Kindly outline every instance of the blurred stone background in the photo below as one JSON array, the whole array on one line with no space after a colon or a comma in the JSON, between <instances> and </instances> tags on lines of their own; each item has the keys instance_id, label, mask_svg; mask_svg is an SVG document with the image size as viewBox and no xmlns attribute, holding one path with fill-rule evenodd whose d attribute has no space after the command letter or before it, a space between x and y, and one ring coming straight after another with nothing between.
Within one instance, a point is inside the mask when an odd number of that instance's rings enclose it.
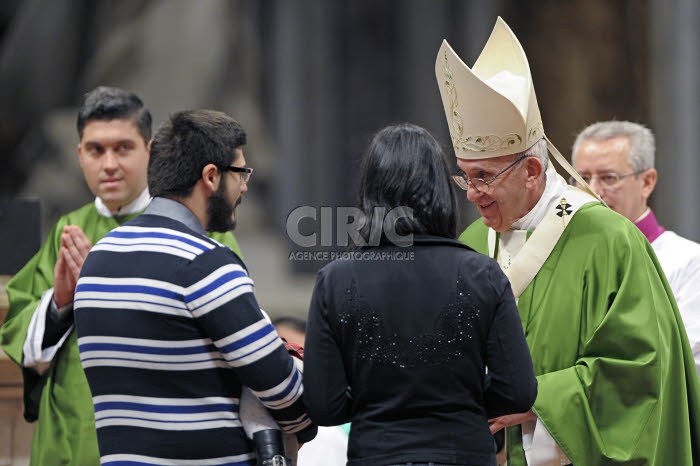
<instances>
[{"instance_id":1,"label":"blurred stone background","mask_svg":"<svg viewBox=\"0 0 700 466\"><path fill-rule=\"evenodd\" d=\"M699 128L700 4L697 0L544 0L540 1L490 0L199 0L2 0L0 12L0 198L41 198L44 234L60 214L92 200L77 164L75 116L82 94L98 85L121 86L139 94L153 113L156 125L174 111L203 106L223 110L238 119L248 131L247 161L256 171L239 213L237 233L262 306L273 316L289 314L305 317L315 273L324 261L289 261L290 252L303 250L289 240L285 227L288 215L298 206L353 206L358 159L375 131L388 124L407 120L427 128L442 142L452 163L449 135L434 75L435 55L443 38L447 39L468 65L472 65L499 15L512 27L528 55L547 135L567 158L576 132L593 121L615 118L646 123L657 135L660 182L653 200L660 221L683 235L700 241L700 212L687 206L700 200L699 169L694 137ZM465 226L476 216L460 192L460 225ZM319 231L319 222L307 221L304 234Z\"/></svg>"}]
</instances>

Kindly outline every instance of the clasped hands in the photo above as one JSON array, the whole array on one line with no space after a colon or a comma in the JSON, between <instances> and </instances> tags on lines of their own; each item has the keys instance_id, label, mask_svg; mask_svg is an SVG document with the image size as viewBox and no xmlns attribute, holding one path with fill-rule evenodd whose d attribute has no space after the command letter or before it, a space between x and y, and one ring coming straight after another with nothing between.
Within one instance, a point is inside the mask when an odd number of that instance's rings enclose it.
<instances>
[{"instance_id":1,"label":"clasped hands","mask_svg":"<svg viewBox=\"0 0 700 466\"><path fill-rule=\"evenodd\" d=\"M81 268L92 246L92 244L80 227L73 225L68 225L64 227L61 237L61 243L57 259L54 270L54 301L57 307L61 307L66 305L72 303Z\"/></svg>"}]
</instances>

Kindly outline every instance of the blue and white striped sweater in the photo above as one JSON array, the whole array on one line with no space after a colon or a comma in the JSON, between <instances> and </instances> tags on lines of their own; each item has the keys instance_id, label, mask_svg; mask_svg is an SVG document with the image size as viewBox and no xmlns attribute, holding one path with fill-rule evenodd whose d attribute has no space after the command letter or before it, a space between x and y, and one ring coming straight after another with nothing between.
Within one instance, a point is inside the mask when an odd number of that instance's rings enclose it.
<instances>
[{"instance_id":1,"label":"blue and white striped sweater","mask_svg":"<svg viewBox=\"0 0 700 466\"><path fill-rule=\"evenodd\" d=\"M239 258L223 245L189 230L181 223L159 216L143 215L110 233L94 246L82 269L74 301L80 355L93 395L102 464L171 464L179 458L197 465L248 464L253 457L237 416L241 384L249 386L287 432L309 431L310 422L303 408L301 376L271 325L264 319L253 294L254 286Z\"/></svg>"}]
</instances>

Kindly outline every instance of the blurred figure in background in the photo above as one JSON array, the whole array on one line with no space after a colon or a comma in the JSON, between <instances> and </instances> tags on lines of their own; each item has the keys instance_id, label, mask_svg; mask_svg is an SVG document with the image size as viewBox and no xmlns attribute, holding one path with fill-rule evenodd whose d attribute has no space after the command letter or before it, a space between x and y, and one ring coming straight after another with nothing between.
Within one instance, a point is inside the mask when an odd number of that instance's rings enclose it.
<instances>
[{"instance_id":1,"label":"blurred figure in background","mask_svg":"<svg viewBox=\"0 0 700 466\"><path fill-rule=\"evenodd\" d=\"M337 426L319 426L316 438L299 449L297 462L295 466L345 466L347 462L348 435L350 430L350 423ZM305 337L307 324L305 320L294 316L282 316L271 320L281 338L287 341L305 347Z\"/></svg>"},{"instance_id":2,"label":"blurred figure in background","mask_svg":"<svg viewBox=\"0 0 700 466\"><path fill-rule=\"evenodd\" d=\"M98 87L85 95L77 119L79 141L77 152L86 183L96 197L94 202L61 217L51 230L40 250L6 285L10 304L6 319L0 331L1 348L22 368L24 383L24 417L29 422L38 421L32 444L30 464L40 466L52 464L98 465L99 457L91 395L79 358L76 335L74 331L73 300L76 283L84 260L93 244L113 229L141 214L151 200L147 187L147 171L152 120L150 113L136 94L117 88ZM216 234L217 239L240 253L232 233Z\"/></svg>"},{"instance_id":3,"label":"blurred figure in background","mask_svg":"<svg viewBox=\"0 0 700 466\"><path fill-rule=\"evenodd\" d=\"M678 305L695 359L696 368L700 374L700 245L663 228L657 221L648 201L656 186L658 174L655 168L655 139L651 130L640 124L627 121L605 121L590 125L578 134L572 149L572 163L579 174L602 198L608 206L634 223L648 239L665 273Z\"/></svg>"},{"instance_id":4,"label":"blurred figure in background","mask_svg":"<svg viewBox=\"0 0 700 466\"><path fill-rule=\"evenodd\" d=\"M508 280L495 261L456 241L456 202L442 148L426 130L408 123L384 128L376 134L367 151L360 173L359 207L365 217L355 242L358 256L332 262L319 271L311 301L306 342L305 400L313 421L320 425L337 425L351 420L347 464L388 465L415 463L496 465L496 447L487 419L529 410L537 395L537 384L515 301Z\"/></svg>"},{"instance_id":5,"label":"blurred figure in background","mask_svg":"<svg viewBox=\"0 0 700 466\"><path fill-rule=\"evenodd\" d=\"M282 316L272 320L272 322L280 336L287 341L293 343L297 344L303 348L305 344L306 327L307 325L305 320L294 316Z\"/></svg>"}]
</instances>

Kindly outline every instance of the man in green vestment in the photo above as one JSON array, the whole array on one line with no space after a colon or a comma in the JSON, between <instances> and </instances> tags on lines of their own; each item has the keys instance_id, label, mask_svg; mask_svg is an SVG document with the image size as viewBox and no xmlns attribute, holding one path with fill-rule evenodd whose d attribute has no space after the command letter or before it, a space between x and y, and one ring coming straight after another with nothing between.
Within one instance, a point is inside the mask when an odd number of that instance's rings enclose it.
<instances>
[{"instance_id":1,"label":"man in green vestment","mask_svg":"<svg viewBox=\"0 0 700 466\"><path fill-rule=\"evenodd\" d=\"M436 59L436 74L460 173L453 177L482 216L465 230L459 239L476 250L495 258L509 277L518 305L538 380L538 396L531 411L490 419L492 433L507 427L507 465L687 465L700 464L700 387L686 333L670 288L647 239L629 220L607 208L546 138L525 53L509 27L499 18L483 51L470 70L444 41ZM550 164L548 149L560 165L575 178L581 190L568 185Z\"/></svg>"},{"instance_id":2,"label":"man in green vestment","mask_svg":"<svg viewBox=\"0 0 700 466\"><path fill-rule=\"evenodd\" d=\"M77 118L79 160L86 182L95 196L95 201L61 217L53 227L38 253L12 278L7 287L10 305L6 319L0 330L0 343L4 351L23 369L25 400L25 418L30 422L38 420L31 448L31 465L42 466L56 465L89 466L100 464L91 394L80 362L76 336L73 330L73 295L82 264L92 245L113 229L143 212L150 201L147 185L147 171L151 134L151 115L137 95L117 88L99 87L86 94ZM210 235L240 254L235 238L231 233Z\"/></svg>"}]
</instances>

